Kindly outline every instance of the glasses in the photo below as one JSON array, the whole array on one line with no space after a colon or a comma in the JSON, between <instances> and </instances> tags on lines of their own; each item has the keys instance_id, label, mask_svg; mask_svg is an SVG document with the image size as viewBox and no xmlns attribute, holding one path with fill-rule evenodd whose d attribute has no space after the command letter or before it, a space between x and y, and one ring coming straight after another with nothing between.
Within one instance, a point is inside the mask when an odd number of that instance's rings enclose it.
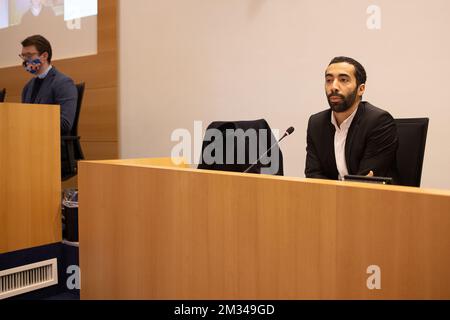
<instances>
[{"instance_id":1,"label":"glasses","mask_svg":"<svg viewBox=\"0 0 450 320\"><path fill-rule=\"evenodd\" d=\"M21 54L17 55L23 60L26 61L30 60L35 56L40 54L37 52L33 53Z\"/></svg>"}]
</instances>

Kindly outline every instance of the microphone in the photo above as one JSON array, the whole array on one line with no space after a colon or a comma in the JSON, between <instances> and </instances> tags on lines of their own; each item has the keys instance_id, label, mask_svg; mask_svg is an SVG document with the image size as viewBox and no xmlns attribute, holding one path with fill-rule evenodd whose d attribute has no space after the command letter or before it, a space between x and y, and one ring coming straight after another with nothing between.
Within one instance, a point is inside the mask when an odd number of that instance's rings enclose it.
<instances>
[{"instance_id":1,"label":"microphone","mask_svg":"<svg viewBox=\"0 0 450 320\"><path fill-rule=\"evenodd\" d=\"M288 136L290 136L295 130L295 128L291 126L287 129L282 137L276 142L262 155L249 167L242 173L247 173L256 166L261 159L262 158L275 146L281 142L282 140Z\"/></svg>"},{"instance_id":2,"label":"microphone","mask_svg":"<svg viewBox=\"0 0 450 320\"><path fill-rule=\"evenodd\" d=\"M295 128L293 127L289 127L285 132L283 136L279 139L278 143L279 143L286 137L292 134L295 130Z\"/></svg>"}]
</instances>

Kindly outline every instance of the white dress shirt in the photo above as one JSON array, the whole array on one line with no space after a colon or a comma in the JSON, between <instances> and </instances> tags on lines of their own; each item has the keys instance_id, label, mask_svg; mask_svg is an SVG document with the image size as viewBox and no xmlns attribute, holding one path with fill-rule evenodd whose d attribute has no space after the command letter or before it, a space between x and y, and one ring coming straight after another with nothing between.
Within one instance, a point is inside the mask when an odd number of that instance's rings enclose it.
<instances>
[{"instance_id":1,"label":"white dress shirt","mask_svg":"<svg viewBox=\"0 0 450 320\"><path fill-rule=\"evenodd\" d=\"M47 76L49 72L52 68L52 65L49 65L46 71L43 73L37 76L38 78L43 79Z\"/></svg>"},{"instance_id":2,"label":"white dress shirt","mask_svg":"<svg viewBox=\"0 0 450 320\"><path fill-rule=\"evenodd\" d=\"M345 175L348 175L348 170L346 162L345 153L346 140L348 131L355 116L356 112L359 109L357 108L339 127L338 125L333 112L331 112L331 122L336 128L334 140L335 155L337 168L338 169L339 177L338 175L339 180L343 180Z\"/></svg>"}]
</instances>

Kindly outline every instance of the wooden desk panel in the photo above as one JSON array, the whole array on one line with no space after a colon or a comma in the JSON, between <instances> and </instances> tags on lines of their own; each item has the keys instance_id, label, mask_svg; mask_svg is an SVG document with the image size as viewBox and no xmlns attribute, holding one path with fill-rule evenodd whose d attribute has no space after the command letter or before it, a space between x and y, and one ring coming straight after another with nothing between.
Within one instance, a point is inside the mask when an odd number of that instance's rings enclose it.
<instances>
[{"instance_id":1,"label":"wooden desk panel","mask_svg":"<svg viewBox=\"0 0 450 320\"><path fill-rule=\"evenodd\" d=\"M61 220L60 201L61 195L60 166L60 119L59 106L13 104L0 104L0 175L1 179L0 190L0 254L61 241Z\"/></svg>"},{"instance_id":2,"label":"wooden desk panel","mask_svg":"<svg viewBox=\"0 0 450 320\"><path fill-rule=\"evenodd\" d=\"M450 192L401 187L277 177L159 167L123 159L120 165L104 162L84 162L80 164L80 261L82 274L82 299L429 299L450 299ZM373 264L381 267L381 290L368 290L366 269Z\"/></svg>"}]
</instances>

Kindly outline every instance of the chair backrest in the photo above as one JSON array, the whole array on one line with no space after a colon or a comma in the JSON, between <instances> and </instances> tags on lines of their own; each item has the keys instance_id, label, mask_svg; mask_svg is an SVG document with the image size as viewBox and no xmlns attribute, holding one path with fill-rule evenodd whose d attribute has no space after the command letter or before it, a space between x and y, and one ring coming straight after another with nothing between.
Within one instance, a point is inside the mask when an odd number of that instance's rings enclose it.
<instances>
[{"instance_id":1,"label":"chair backrest","mask_svg":"<svg viewBox=\"0 0 450 320\"><path fill-rule=\"evenodd\" d=\"M84 95L85 87L85 83L83 82L76 85L78 96L77 103L76 112L73 125L71 131L71 135L74 136L78 136L78 126L79 118L81 110L82 103Z\"/></svg>"},{"instance_id":2,"label":"chair backrest","mask_svg":"<svg viewBox=\"0 0 450 320\"><path fill-rule=\"evenodd\" d=\"M0 103L5 101L6 93L6 89L2 89L1 91L0 89Z\"/></svg>"},{"instance_id":3,"label":"chair backrest","mask_svg":"<svg viewBox=\"0 0 450 320\"><path fill-rule=\"evenodd\" d=\"M70 134L66 136L62 136L61 141L61 177L63 182L77 175L77 162L80 160L85 160L84 155L81 147L80 138L78 135L78 125L84 93L85 87L85 83L80 83L76 85L78 95L77 102L75 117Z\"/></svg>"},{"instance_id":4,"label":"chair backrest","mask_svg":"<svg viewBox=\"0 0 450 320\"><path fill-rule=\"evenodd\" d=\"M207 128L202 147L202 152L198 169L243 172L247 169L251 169L248 173L263 173L277 175L283 175L283 158L282 153L270 128L266 120L261 119L252 121L222 121L212 122ZM275 145L273 149L267 153L268 156L254 166L250 168L255 161L267 151L274 143Z\"/></svg>"},{"instance_id":5,"label":"chair backrest","mask_svg":"<svg viewBox=\"0 0 450 320\"><path fill-rule=\"evenodd\" d=\"M429 120L428 118L412 118L408 119L395 119L399 140L399 146L397 152L397 158L398 182L400 185L409 186L420 187L421 181L423 163Z\"/></svg>"}]
</instances>

